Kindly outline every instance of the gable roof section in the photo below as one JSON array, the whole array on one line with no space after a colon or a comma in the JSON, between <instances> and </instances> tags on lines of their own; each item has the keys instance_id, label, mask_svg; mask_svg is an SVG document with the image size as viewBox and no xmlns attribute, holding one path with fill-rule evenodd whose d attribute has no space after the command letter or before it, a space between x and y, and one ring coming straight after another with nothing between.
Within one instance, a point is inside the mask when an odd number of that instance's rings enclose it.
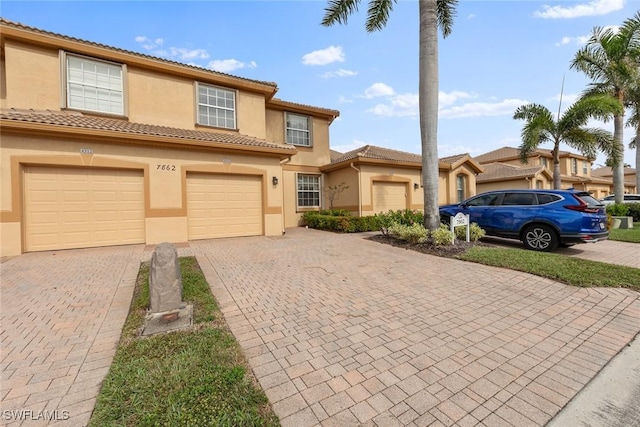
<instances>
[{"instance_id":1,"label":"gable roof section","mask_svg":"<svg viewBox=\"0 0 640 427\"><path fill-rule=\"evenodd\" d=\"M606 167L602 167L595 169L592 170L592 176L605 177L612 177L613 173L611 168L604 166ZM623 168L623 171L624 175L635 175L637 171L635 168Z\"/></svg>"},{"instance_id":2,"label":"gable roof section","mask_svg":"<svg viewBox=\"0 0 640 427\"><path fill-rule=\"evenodd\" d=\"M507 181L517 179L532 178L540 174L546 175L548 179L552 179L552 176L549 170L542 166L526 167L521 167L513 165L501 163L484 164L484 172L480 173L476 178L476 182L480 183L500 181Z\"/></svg>"},{"instance_id":3,"label":"gable roof section","mask_svg":"<svg viewBox=\"0 0 640 427\"><path fill-rule=\"evenodd\" d=\"M76 112L20 110L0 110L0 130L4 133L8 132L21 133L43 133L51 136L58 135L105 139L111 142L135 142L143 144L157 144L173 146L189 146L203 148L210 148L253 151L280 155L286 157L295 154L297 150L293 146L280 144L257 138L231 133L196 130L191 130L129 122L124 120L91 116Z\"/></svg>"},{"instance_id":4,"label":"gable roof section","mask_svg":"<svg viewBox=\"0 0 640 427\"><path fill-rule=\"evenodd\" d=\"M44 30L8 20L0 17L0 26L2 37L27 41L40 45L58 49L62 48L71 52L88 55L94 57L136 65L142 68L153 69L161 68L165 72L181 75L187 75L194 79L213 81L233 87L262 93L269 98L275 95L278 89L276 83L245 78L223 73L200 67L132 51Z\"/></svg>"},{"instance_id":5,"label":"gable roof section","mask_svg":"<svg viewBox=\"0 0 640 427\"><path fill-rule=\"evenodd\" d=\"M343 154L331 150L331 164L321 168L324 170L331 170L338 169L352 163L370 163L402 166L407 167L418 168L422 168L422 156L418 154L400 151L371 145L367 145ZM453 169L468 161L478 173L482 171L482 166L473 160L467 153L439 159L439 169L449 170Z\"/></svg>"},{"instance_id":6,"label":"gable roof section","mask_svg":"<svg viewBox=\"0 0 640 427\"><path fill-rule=\"evenodd\" d=\"M482 164L519 159L520 157L518 148L506 146L474 157L474 158L478 163ZM530 157L544 157L552 159L553 157L552 150L538 148L531 153ZM570 157L585 160L589 158L583 155L561 150L559 153L559 157Z\"/></svg>"}]
</instances>

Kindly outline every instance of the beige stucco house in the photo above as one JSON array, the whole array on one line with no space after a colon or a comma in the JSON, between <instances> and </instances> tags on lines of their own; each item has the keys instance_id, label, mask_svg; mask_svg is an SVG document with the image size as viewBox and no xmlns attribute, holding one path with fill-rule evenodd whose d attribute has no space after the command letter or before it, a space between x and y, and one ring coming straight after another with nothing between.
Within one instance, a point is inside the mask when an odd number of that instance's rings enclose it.
<instances>
[{"instance_id":1,"label":"beige stucco house","mask_svg":"<svg viewBox=\"0 0 640 427\"><path fill-rule=\"evenodd\" d=\"M508 188L553 188L553 158L551 150L537 149L530 155L527 164L521 163L518 149L514 147L503 147L473 158L486 168L477 178L478 192ZM596 176L592 172L592 159L582 155L564 151L560 151L561 188L572 188L591 192L594 197L601 198L613 192L613 178L600 175ZM632 192L636 185L625 178L625 192Z\"/></svg>"},{"instance_id":2,"label":"beige stucco house","mask_svg":"<svg viewBox=\"0 0 640 427\"><path fill-rule=\"evenodd\" d=\"M405 209L421 210L424 206L424 199L421 174L421 155L369 145L345 153L332 152L331 163L320 168L326 175L326 184L330 187L344 183L348 188L338 194L334 202L334 208L346 209L360 217L390 210ZM439 159L439 204L455 203L476 194L476 175L482 171L482 167L467 154Z\"/></svg>"},{"instance_id":3,"label":"beige stucco house","mask_svg":"<svg viewBox=\"0 0 640 427\"><path fill-rule=\"evenodd\" d=\"M637 194L640 190L636 188L636 178L637 170L634 168L628 167L623 168L624 177L625 185L624 185L626 193ZM607 180L612 180L613 175L612 168L604 166L592 170L592 176L594 177L601 178Z\"/></svg>"},{"instance_id":4,"label":"beige stucco house","mask_svg":"<svg viewBox=\"0 0 640 427\"><path fill-rule=\"evenodd\" d=\"M280 235L288 227L298 226L303 212L328 207L326 186L346 181L350 187L337 202L357 214L365 215L391 208L422 208L419 156L374 147L345 154L330 152L330 126L339 111L276 99L277 83L243 78L42 30L0 18L0 256L11 256L26 252L127 244L152 244L213 238L260 235ZM443 204L475 193L475 177L483 168L466 155L440 160L440 199Z\"/></svg>"}]
</instances>

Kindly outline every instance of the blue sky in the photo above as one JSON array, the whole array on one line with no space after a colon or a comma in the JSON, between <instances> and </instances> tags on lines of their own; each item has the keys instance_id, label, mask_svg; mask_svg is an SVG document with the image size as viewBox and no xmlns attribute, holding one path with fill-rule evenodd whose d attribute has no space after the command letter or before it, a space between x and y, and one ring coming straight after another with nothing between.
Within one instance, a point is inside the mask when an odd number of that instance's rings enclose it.
<instances>
[{"instance_id":1,"label":"blue sky","mask_svg":"<svg viewBox=\"0 0 640 427\"><path fill-rule=\"evenodd\" d=\"M367 33L364 28L367 0L363 0L359 12L351 17L347 25L320 26L327 1L44 1L3 1L0 7L1 17L38 28L134 51L153 55L253 79L276 82L280 88L277 97L289 101L339 110L342 115L331 125L331 147L342 152L369 144L420 154L418 111L418 1L402 0L395 4L387 25L381 32ZM440 102L438 133L438 157L464 153L476 155L504 146L519 146L522 123L511 118L519 105L535 101L557 112L564 77L563 107L571 104L589 82L581 73L568 69L577 50L585 43L595 26L619 26L640 7L639 0L588 0L502 1L460 0L452 34L439 42ZM635 152L627 147L635 131L625 128L625 162L635 166ZM613 125L593 123L611 131ZM601 154L595 162L602 164L605 159Z\"/></svg>"}]
</instances>

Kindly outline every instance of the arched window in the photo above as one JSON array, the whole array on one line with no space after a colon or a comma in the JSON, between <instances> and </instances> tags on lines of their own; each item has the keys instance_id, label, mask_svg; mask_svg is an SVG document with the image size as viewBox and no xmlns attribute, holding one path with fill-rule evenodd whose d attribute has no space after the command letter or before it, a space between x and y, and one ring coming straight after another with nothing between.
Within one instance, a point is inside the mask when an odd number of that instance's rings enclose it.
<instances>
[{"instance_id":1,"label":"arched window","mask_svg":"<svg viewBox=\"0 0 640 427\"><path fill-rule=\"evenodd\" d=\"M462 174L458 174L456 178L457 200L458 204L466 199L466 175Z\"/></svg>"}]
</instances>

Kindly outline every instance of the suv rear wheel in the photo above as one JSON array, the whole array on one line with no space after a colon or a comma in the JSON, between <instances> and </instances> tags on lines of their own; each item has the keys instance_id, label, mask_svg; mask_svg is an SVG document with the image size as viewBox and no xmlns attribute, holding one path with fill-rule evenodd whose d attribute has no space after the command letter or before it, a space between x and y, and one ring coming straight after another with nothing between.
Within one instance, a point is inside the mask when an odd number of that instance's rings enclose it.
<instances>
[{"instance_id":1,"label":"suv rear wheel","mask_svg":"<svg viewBox=\"0 0 640 427\"><path fill-rule=\"evenodd\" d=\"M527 249L547 252L555 250L559 244L559 240L554 230L549 226L542 224L536 224L530 226L525 229L522 235L522 241Z\"/></svg>"}]
</instances>

